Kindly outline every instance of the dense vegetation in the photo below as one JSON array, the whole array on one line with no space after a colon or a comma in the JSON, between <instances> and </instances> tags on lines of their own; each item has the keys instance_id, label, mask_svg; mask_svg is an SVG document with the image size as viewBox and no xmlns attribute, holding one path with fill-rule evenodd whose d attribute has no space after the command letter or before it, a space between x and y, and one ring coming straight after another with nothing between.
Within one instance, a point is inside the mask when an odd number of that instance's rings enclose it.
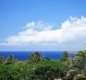
<instances>
[{"instance_id":1,"label":"dense vegetation","mask_svg":"<svg viewBox=\"0 0 86 80\"><path fill-rule=\"evenodd\" d=\"M63 54L63 58L59 60L54 60L47 58L42 57L41 54L42 53L36 52L30 55L28 59L25 61L23 61L15 60L13 56L11 55L8 56L6 60L4 60L4 59L1 55L0 58L0 80L50 80L59 79L59 78L63 80L86 80L86 51L80 51L76 53L75 57L71 58L68 56L68 52L64 52Z\"/></svg>"}]
</instances>

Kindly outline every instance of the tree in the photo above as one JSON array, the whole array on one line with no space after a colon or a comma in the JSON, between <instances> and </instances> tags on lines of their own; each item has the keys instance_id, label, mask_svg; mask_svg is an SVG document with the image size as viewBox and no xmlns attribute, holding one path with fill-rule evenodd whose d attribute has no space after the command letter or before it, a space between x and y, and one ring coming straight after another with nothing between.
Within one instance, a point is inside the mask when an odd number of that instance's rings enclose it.
<instances>
[{"instance_id":1,"label":"tree","mask_svg":"<svg viewBox=\"0 0 86 80\"><path fill-rule=\"evenodd\" d=\"M63 54L63 59L62 57L61 61L67 61L67 60L69 56L68 57L68 52L64 51Z\"/></svg>"},{"instance_id":2,"label":"tree","mask_svg":"<svg viewBox=\"0 0 86 80\"><path fill-rule=\"evenodd\" d=\"M86 59L86 51L80 51L75 55L81 57L84 59Z\"/></svg>"},{"instance_id":3,"label":"tree","mask_svg":"<svg viewBox=\"0 0 86 80\"><path fill-rule=\"evenodd\" d=\"M74 58L70 60L71 62L70 66L69 64L70 67L65 77L64 76L64 80L85 80L86 78L85 79L86 73L86 51L81 51L77 52ZM71 73L72 73L72 74L71 75Z\"/></svg>"},{"instance_id":4,"label":"tree","mask_svg":"<svg viewBox=\"0 0 86 80\"><path fill-rule=\"evenodd\" d=\"M79 51L73 59L73 63L74 67L81 69L86 69L86 51Z\"/></svg>"},{"instance_id":5,"label":"tree","mask_svg":"<svg viewBox=\"0 0 86 80\"><path fill-rule=\"evenodd\" d=\"M6 65L11 64L15 63L14 62L14 58L13 55L9 55L7 58L7 60L5 62Z\"/></svg>"},{"instance_id":6,"label":"tree","mask_svg":"<svg viewBox=\"0 0 86 80\"><path fill-rule=\"evenodd\" d=\"M36 52L30 55L27 63L29 63L30 67L31 66L39 62L40 60L41 62L42 56L41 58L41 53L40 52Z\"/></svg>"}]
</instances>

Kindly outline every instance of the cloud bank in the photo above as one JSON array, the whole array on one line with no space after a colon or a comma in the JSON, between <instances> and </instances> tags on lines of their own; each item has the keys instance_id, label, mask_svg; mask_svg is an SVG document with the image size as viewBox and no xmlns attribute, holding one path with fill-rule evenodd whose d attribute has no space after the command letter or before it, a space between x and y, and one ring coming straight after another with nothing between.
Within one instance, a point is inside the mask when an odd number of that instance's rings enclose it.
<instances>
[{"instance_id":1,"label":"cloud bank","mask_svg":"<svg viewBox=\"0 0 86 80\"><path fill-rule=\"evenodd\" d=\"M69 17L71 18L67 20L62 23L60 28L55 29L56 25L53 23L46 23L42 21L34 22L27 23L24 30L18 33L17 35L11 36L7 38L6 38L4 43L0 43L0 46L4 46L8 45L6 46L10 45L8 46L17 45L23 45L36 44L40 43L45 44L52 44L50 43L55 44L82 44L86 43L86 17L79 17L81 18L73 17Z\"/></svg>"}]
</instances>

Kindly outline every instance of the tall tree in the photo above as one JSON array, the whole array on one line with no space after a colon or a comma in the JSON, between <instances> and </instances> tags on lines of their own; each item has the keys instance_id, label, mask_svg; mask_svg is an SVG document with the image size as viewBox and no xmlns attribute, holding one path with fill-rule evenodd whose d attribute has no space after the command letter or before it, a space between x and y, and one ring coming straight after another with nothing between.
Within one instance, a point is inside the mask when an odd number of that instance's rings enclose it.
<instances>
[{"instance_id":1,"label":"tall tree","mask_svg":"<svg viewBox=\"0 0 86 80\"><path fill-rule=\"evenodd\" d=\"M69 56L68 57L68 52L64 51L63 54L63 58L60 60L64 61L68 61L67 60Z\"/></svg>"},{"instance_id":2,"label":"tall tree","mask_svg":"<svg viewBox=\"0 0 86 80\"><path fill-rule=\"evenodd\" d=\"M14 59L13 55L9 55L6 60L5 63L5 64L9 65L7 64L13 64L14 63Z\"/></svg>"},{"instance_id":3,"label":"tall tree","mask_svg":"<svg viewBox=\"0 0 86 80\"><path fill-rule=\"evenodd\" d=\"M85 69L86 67L86 51L79 51L73 59L73 62L74 66L80 69Z\"/></svg>"},{"instance_id":4,"label":"tall tree","mask_svg":"<svg viewBox=\"0 0 86 80\"><path fill-rule=\"evenodd\" d=\"M32 65L39 62L40 60L41 62L42 57L40 52L36 52L34 53L29 56L28 62L31 66Z\"/></svg>"}]
</instances>

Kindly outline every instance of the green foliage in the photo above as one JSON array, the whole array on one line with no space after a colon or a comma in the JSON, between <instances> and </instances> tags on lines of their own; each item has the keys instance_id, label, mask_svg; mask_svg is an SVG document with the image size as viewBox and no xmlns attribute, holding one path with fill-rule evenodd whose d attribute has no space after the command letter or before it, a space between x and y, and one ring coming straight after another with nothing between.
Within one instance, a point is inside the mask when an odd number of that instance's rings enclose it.
<instances>
[{"instance_id":1,"label":"green foliage","mask_svg":"<svg viewBox=\"0 0 86 80\"><path fill-rule=\"evenodd\" d=\"M86 51L79 51L73 59L68 57L68 53L66 52L62 53L64 54L64 58L63 56L62 60L54 60L46 58L44 59L39 52L35 52L35 53L31 55L27 61L23 61L15 60L14 62L14 57L11 55L9 55L5 61L5 63L4 61L2 57L0 57L0 80L54 80L56 78L60 78L58 77L65 79L63 80L68 80L65 78L68 78L70 80L86 80L85 75L86 77ZM69 68L70 64L73 68ZM67 73L70 75L69 77L67 74ZM3 61L4 63L3 65ZM71 73L68 73L69 72Z\"/></svg>"},{"instance_id":2,"label":"green foliage","mask_svg":"<svg viewBox=\"0 0 86 80\"><path fill-rule=\"evenodd\" d=\"M14 63L14 59L13 55L9 55L7 58L7 59L4 64L9 65L9 64L13 64Z\"/></svg>"},{"instance_id":3,"label":"green foliage","mask_svg":"<svg viewBox=\"0 0 86 80\"><path fill-rule=\"evenodd\" d=\"M13 80L11 76L11 75L12 70L11 72L12 68L10 65L6 66L4 65L0 65L0 80Z\"/></svg>"},{"instance_id":4,"label":"green foliage","mask_svg":"<svg viewBox=\"0 0 86 80\"><path fill-rule=\"evenodd\" d=\"M86 51L79 51L73 59L73 63L74 67L81 69L81 70L86 68Z\"/></svg>"},{"instance_id":5,"label":"green foliage","mask_svg":"<svg viewBox=\"0 0 86 80\"><path fill-rule=\"evenodd\" d=\"M58 61L50 60L52 61L47 60L45 61L41 61L34 66L35 67L29 68L25 65L25 62L19 61L16 62L15 60L15 64L4 65L0 65L0 80L45 80L49 79L52 80L56 77L64 77L66 73L66 65L62 64Z\"/></svg>"},{"instance_id":6,"label":"green foliage","mask_svg":"<svg viewBox=\"0 0 86 80\"><path fill-rule=\"evenodd\" d=\"M68 52L64 51L63 54L63 59L62 57L61 61L67 61L67 60L69 56L68 57Z\"/></svg>"},{"instance_id":7,"label":"green foliage","mask_svg":"<svg viewBox=\"0 0 86 80\"><path fill-rule=\"evenodd\" d=\"M69 68L69 71L68 70L66 75L64 80L86 80L85 76L86 78L86 51L79 51L79 53L78 51L73 59L71 59L71 65L69 65L73 68ZM74 75L70 73L68 73L69 72L73 71L74 71L75 74Z\"/></svg>"},{"instance_id":8,"label":"green foliage","mask_svg":"<svg viewBox=\"0 0 86 80\"><path fill-rule=\"evenodd\" d=\"M13 65L9 64L11 65L0 65L0 80L28 80L27 77L27 69L28 71L27 67L20 65L17 66Z\"/></svg>"},{"instance_id":9,"label":"green foliage","mask_svg":"<svg viewBox=\"0 0 86 80\"><path fill-rule=\"evenodd\" d=\"M75 55L78 56L79 56L85 59L86 59L86 51L84 50L85 51L80 51Z\"/></svg>"},{"instance_id":10,"label":"green foliage","mask_svg":"<svg viewBox=\"0 0 86 80\"><path fill-rule=\"evenodd\" d=\"M36 52L34 53L29 56L29 60L27 61L27 65L29 65L31 67L35 64L39 62L40 60L41 62L41 57L42 59L40 52Z\"/></svg>"},{"instance_id":11,"label":"green foliage","mask_svg":"<svg viewBox=\"0 0 86 80\"><path fill-rule=\"evenodd\" d=\"M35 79L33 79L33 80L37 79L35 80L52 80L57 77L64 77L66 73L67 66L63 64L58 61L52 60L48 61L50 60L45 60L47 61L43 61L39 62L36 66L34 66L33 70L34 68L34 74L30 77Z\"/></svg>"},{"instance_id":12,"label":"green foliage","mask_svg":"<svg viewBox=\"0 0 86 80\"><path fill-rule=\"evenodd\" d=\"M4 60L2 56L0 56L0 64L3 64Z\"/></svg>"},{"instance_id":13,"label":"green foliage","mask_svg":"<svg viewBox=\"0 0 86 80\"><path fill-rule=\"evenodd\" d=\"M76 68L82 69L86 66L84 66L84 61L82 57L77 56L73 58L73 66Z\"/></svg>"}]
</instances>

